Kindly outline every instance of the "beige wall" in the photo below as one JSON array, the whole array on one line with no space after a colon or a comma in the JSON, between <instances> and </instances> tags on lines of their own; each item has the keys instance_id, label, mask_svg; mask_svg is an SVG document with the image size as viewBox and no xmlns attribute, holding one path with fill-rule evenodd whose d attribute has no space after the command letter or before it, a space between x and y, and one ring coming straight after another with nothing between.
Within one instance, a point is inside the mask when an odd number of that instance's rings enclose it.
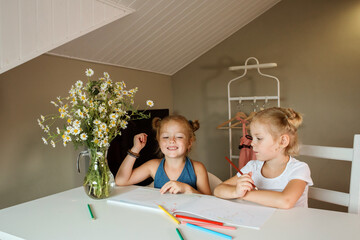
<instances>
[{"instance_id":1,"label":"beige wall","mask_svg":"<svg viewBox=\"0 0 360 240\"><path fill-rule=\"evenodd\" d=\"M18 67L4 73L0 75L0 131L2 136L0 140L0 209L6 207L78 186L82 184L83 175L77 173L75 164L78 151L74 150L72 144L66 147L60 146L54 148L44 145L41 140L42 132L37 123L40 114L54 113L56 110L50 102L58 96L67 96L70 88L78 79L86 81L85 68L92 68L95 72L95 76L101 76L104 71L108 72L114 81L125 81L129 89L136 86L139 88L134 104L138 104L140 109L146 107L145 100L152 99L155 103L155 108L169 108L171 111L173 106L171 80L169 76L158 74L67 59L47 55L43 55Z\"/></svg>"},{"instance_id":2,"label":"beige wall","mask_svg":"<svg viewBox=\"0 0 360 240\"><path fill-rule=\"evenodd\" d=\"M224 158L228 153L228 133L224 130L217 130L216 126L227 119L227 81L243 73L228 72L227 67L235 65L243 65L247 58L253 56L263 63L274 62L278 64L277 68L263 70L263 72L277 76L281 83L281 106L291 107L304 114L304 123L300 131L300 138L305 144L327 145L351 147L354 134L360 133L360 113L359 109L360 95L360 1L353 0L339 1L317 0L283 0L258 18L183 69L173 76L174 102L174 111L179 112L192 119L199 119L201 124L197 137L197 146L193 151L193 157L204 162L208 169L223 179L229 178L229 168ZM322 161L307 160L311 168L313 180L317 186L326 187L337 190L348 191L350 167L347 163L331 163L326 160ZM267 95L276 93L275 85L258 75L255 70L249 73L250 78L238 82L232 95L239 96ZM249 102L243 105L250 106Z\"/></svg>"}]
</instances>

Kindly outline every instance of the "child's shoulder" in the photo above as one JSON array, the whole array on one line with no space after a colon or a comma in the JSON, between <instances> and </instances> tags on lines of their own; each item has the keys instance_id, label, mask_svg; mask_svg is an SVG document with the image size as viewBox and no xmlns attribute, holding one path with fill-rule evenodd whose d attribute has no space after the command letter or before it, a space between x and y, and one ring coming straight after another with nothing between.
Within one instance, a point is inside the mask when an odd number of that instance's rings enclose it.
<instances>
[{"instance_id":1,"label":"child's shoulder","mask_svg":"<svg viewBox=\"0 0 360 240\"><path fill-rule=\"evenodd\" d=\"M157 169L160 164L162 159L150 159L152 160L148 160L146 163L149 167L154 168L156 168Z\"/></svg>"},{"instance_id":2,"label":"child's shoulder","mask_svg":"<svg viewBox=\"0 0 360 240\"><path fill-rule=\"evenodd\" d=\"M189 159L192 164L194 168L205 168L206 169L204 164L203 163L189 158Z\"/></svg>"},{"instance_id":3,"label":"child's shoulder","mask_svg":"<svg viewBox=\"0 0 360 240\"><path fill-rule=\"evenodd\" d=\"M309 167L307 163L296 159L297 158L291 157L290 156L289 164L288 164L291 169L309 169Z\"/></svg>"}]
</instances>

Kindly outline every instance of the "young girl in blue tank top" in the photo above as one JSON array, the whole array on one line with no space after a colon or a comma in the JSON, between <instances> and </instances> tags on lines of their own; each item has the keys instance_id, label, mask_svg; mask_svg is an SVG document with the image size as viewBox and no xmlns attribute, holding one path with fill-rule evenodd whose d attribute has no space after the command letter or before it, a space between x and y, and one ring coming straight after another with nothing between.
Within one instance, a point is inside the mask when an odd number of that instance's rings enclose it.
<instances>
[{"instance_id":1,"label":"young girl in blue tank top","mask_svg":"<svg viewBox=\"0 0 360 240\"><path fill-rule=\"evenodd\" d=\"M157 140L161 151L165 157L162 159L153 159L148 161L137 168L133 170L133 165L140 153L141 149L145 147L147 140L147 136L144 132L134 136L134 146L129 150L128 154L120 166L115 178L116 184L120 186L132 185L140 182L151 176L154 180L154 188L160 188L160 193L192 193L211 194L206 167L200 162L189 159L187 156L195 139L195 132L199 127L198 121L188 121L185 117L178 115L172 115L162 119L156 117L153 121L153 126L156 131Z\"/></svg>"}]
</instances>

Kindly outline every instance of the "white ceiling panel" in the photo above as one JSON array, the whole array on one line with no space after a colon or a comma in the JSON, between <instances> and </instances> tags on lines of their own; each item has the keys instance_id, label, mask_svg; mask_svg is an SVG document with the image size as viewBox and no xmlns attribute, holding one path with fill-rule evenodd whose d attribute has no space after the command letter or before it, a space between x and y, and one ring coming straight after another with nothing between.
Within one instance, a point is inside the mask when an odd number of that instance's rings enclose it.
<instances>
[{"instance_id":1,"label":"white ceiling panel","mask_svg":"<svg viewBox=\"0 0 360 240\"><path fill-rule=\"evenodd\" d=\"M215 46L276 4L279 0L98 0L113 6L122 6L136 10L131 14L118 20L71 41L49 52L51 54L101 63L170 75L172 75Z\"/></svg>"}]
</instances>

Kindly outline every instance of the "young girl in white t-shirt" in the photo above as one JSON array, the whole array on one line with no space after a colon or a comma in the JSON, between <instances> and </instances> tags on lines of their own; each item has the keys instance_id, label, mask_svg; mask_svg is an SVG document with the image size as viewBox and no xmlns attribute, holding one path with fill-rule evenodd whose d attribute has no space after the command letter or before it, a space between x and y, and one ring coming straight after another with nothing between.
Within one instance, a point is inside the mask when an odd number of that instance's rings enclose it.
<instances>
[{"instance_id":1,"label":"young girl in white t-shirt","mask_svg":"<svg viewBox=\"0 0 360 240\"><path fill-rule=\"evenodd\" d=\"M310 169L306 163L299 161L292 157L298 153L298 141L297 130L302 121L302 115L289 108L282 108L274 107L258 112L251 121L250 129L253 140L251 144L256 155L257 160L250 161L240 170L245 174L241 176L239 173L216 187L214 191L215 196L226 199L241 199L272 207L287 209L294 207L294 206L307 207L308 189L313 183L310 174ZM259 190L254 190L255 185Z\"/></svg>"}]
</instances>

